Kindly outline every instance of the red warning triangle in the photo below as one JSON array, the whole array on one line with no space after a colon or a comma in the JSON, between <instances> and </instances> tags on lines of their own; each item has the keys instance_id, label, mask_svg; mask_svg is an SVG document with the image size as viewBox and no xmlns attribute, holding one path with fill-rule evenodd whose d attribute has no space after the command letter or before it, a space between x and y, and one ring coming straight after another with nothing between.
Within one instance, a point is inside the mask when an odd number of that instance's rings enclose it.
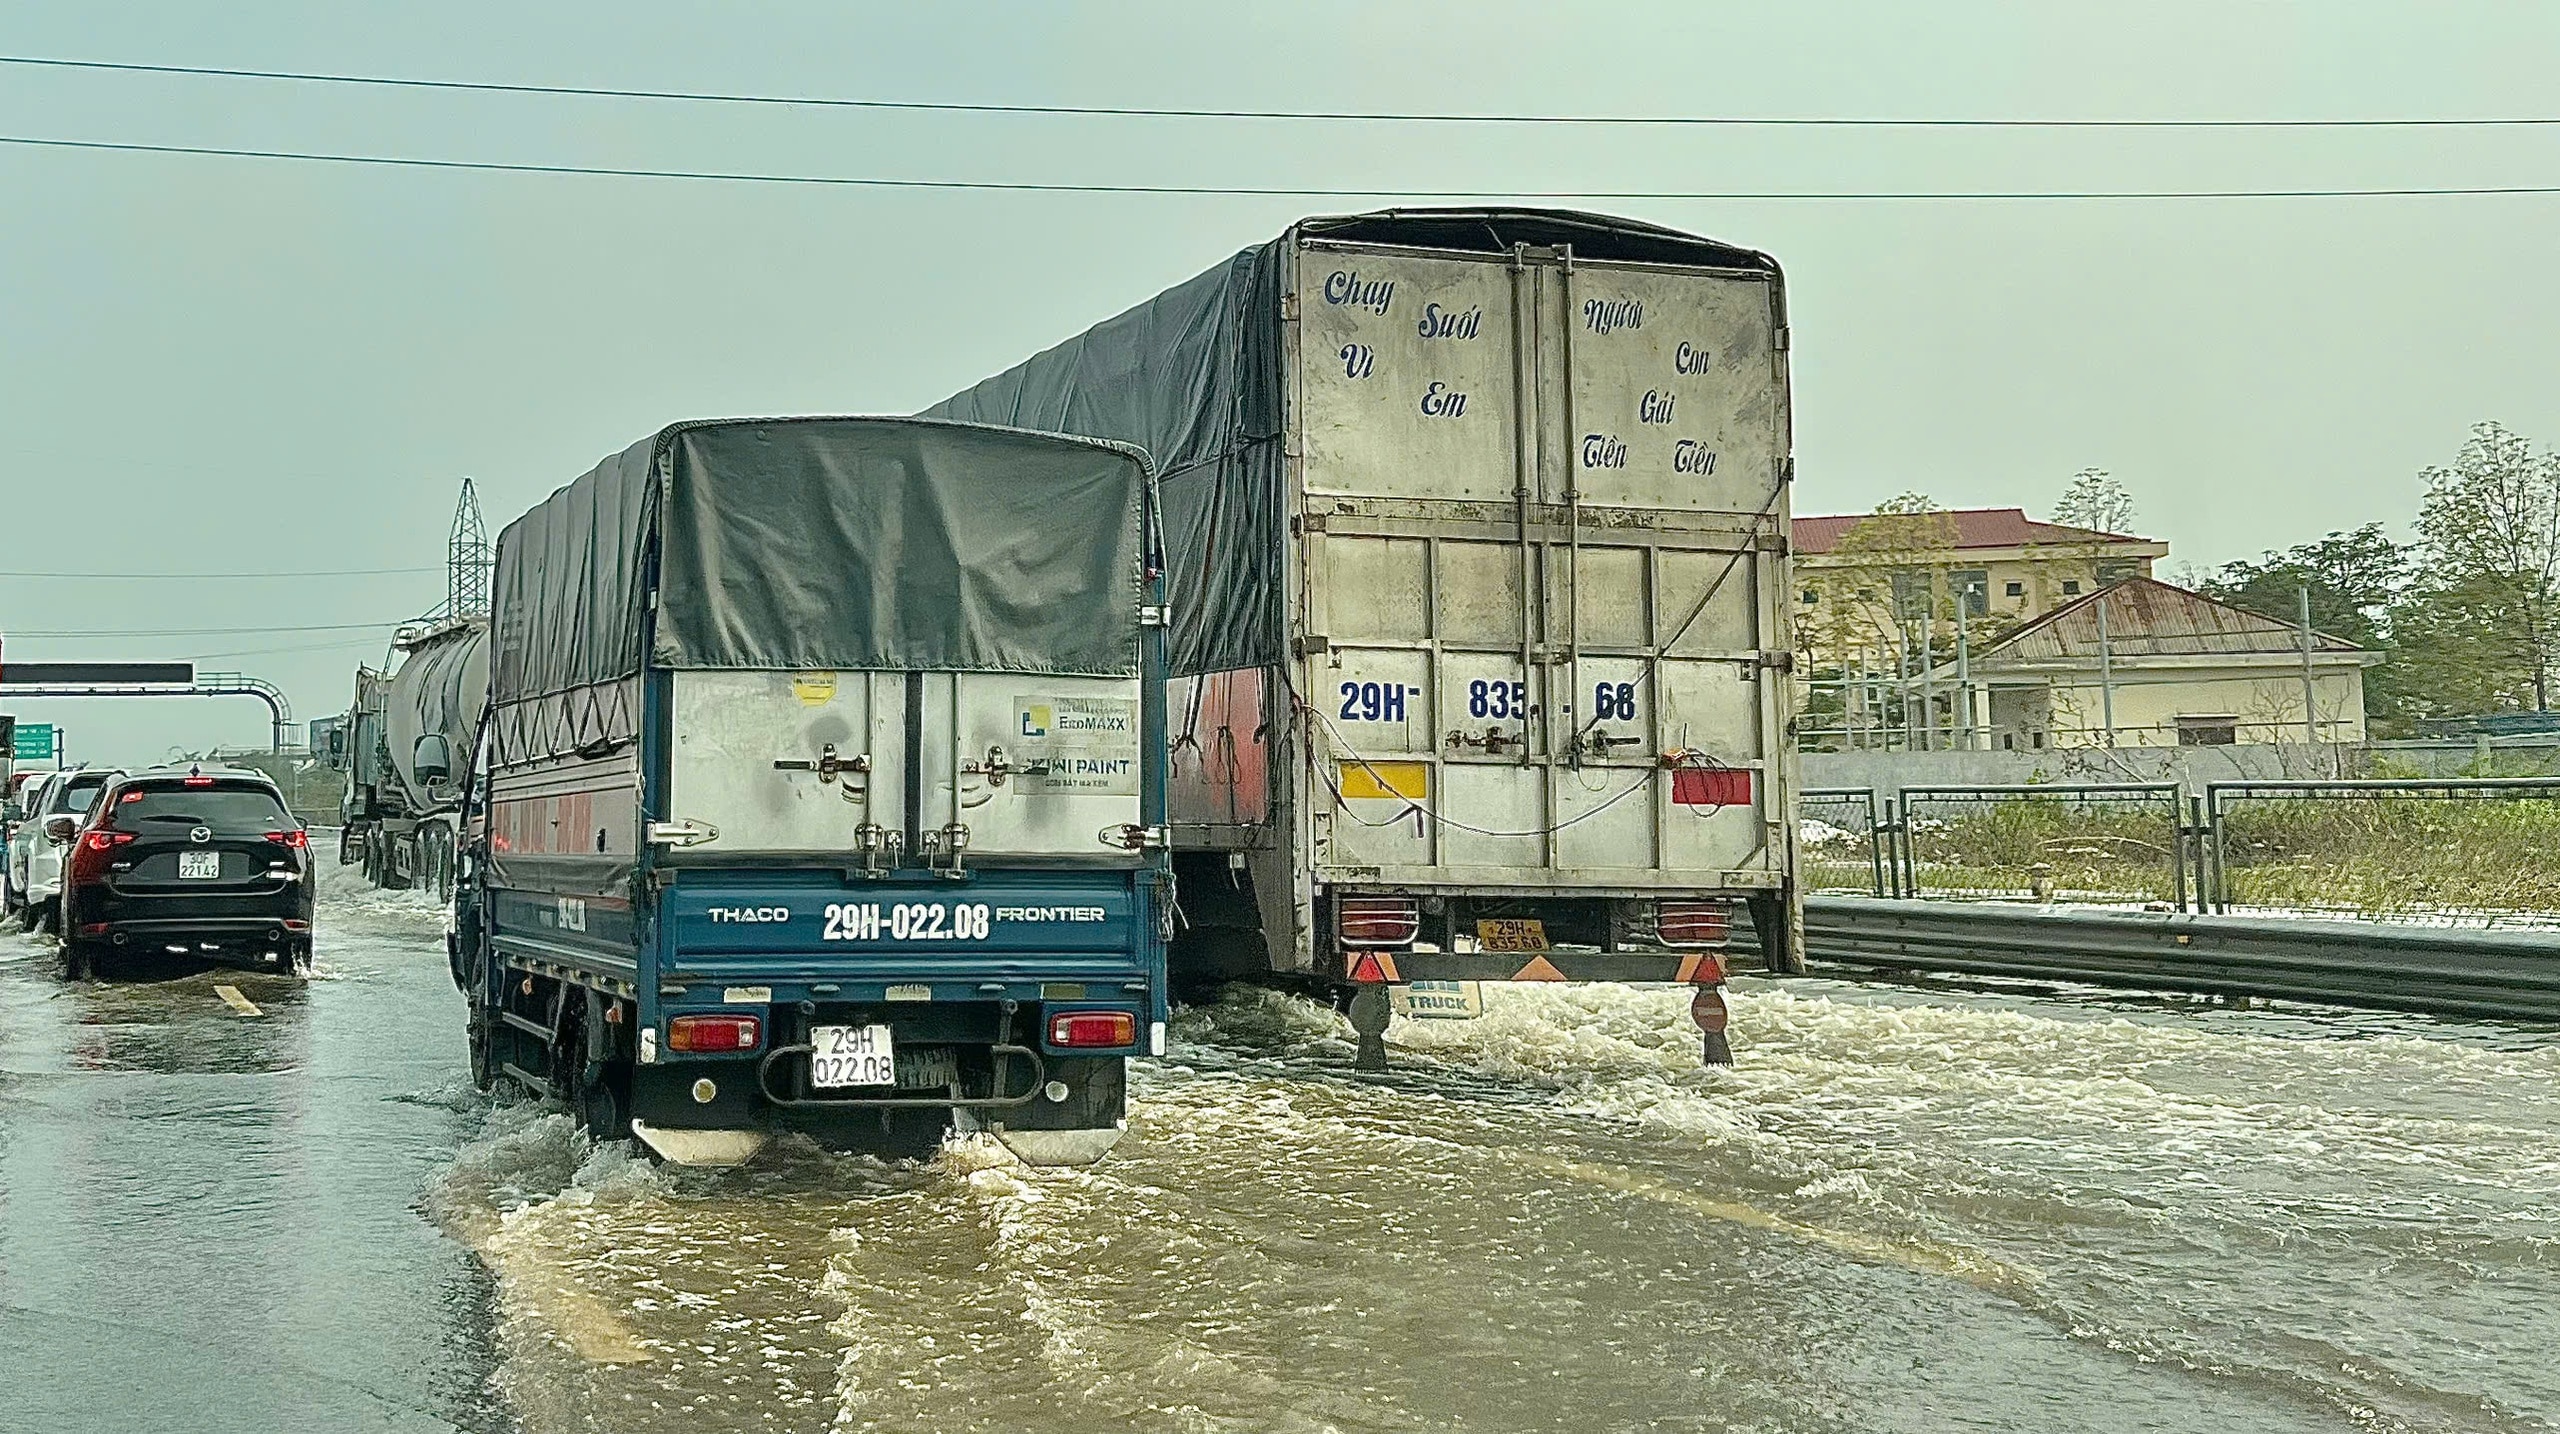
<instances>
[{"instance_id":1,"label":"red warning triangle","mask_svg":"<svg viewBox=\"0 0 2560 1434\"><path fill-rule=\"evenodd\" d=\"M1511 979L1518 981L1543 981L1562 982L1570 979L1543 956L1535 956L1515 973Z\"/></svg>"}]
</instances>

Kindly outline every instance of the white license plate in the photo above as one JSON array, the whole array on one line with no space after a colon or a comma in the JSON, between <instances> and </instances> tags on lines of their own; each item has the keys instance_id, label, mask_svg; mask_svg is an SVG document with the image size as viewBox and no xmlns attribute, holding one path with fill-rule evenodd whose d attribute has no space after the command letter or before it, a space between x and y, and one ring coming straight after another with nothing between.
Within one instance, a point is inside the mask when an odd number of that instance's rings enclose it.
<instances>
[{"instance_id":1,"label":"white license plate","mask_svg":"<svg viewBox=\"0 0 2560 1434\"><path fill-rule=\"evenodd\" d=\"M220 874L220 853L216 851L185 851L178 854L178 875L180 879L198 880L205 879L217 879Z\"/></svg>"},{"instance_id":2,"label":"white license plate","mask_svg":"<svg viewBox=\"0 0 2560 1434\"><path fill-rule=\"evenodd\" d=\"M818 1026L812 1028L812 1085L821 1088L892 1085L895 1081L894 1049L891 1028L886 1025Z\"/></svg>"}]
</instances>

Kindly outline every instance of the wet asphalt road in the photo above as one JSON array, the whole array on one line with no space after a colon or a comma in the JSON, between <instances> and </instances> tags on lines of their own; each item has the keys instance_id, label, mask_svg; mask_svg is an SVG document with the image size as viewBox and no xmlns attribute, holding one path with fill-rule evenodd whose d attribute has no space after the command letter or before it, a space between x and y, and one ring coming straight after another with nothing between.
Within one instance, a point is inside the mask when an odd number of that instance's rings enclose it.
<instances>
[{"instance_id":1,"label":"wet asphalt road","mask_svg":"<svg viewBox=\"0 0 2560 1434\"><path fill-rule=\"evenodd\" d=\"M1745 983L1735 1001L1740 1068L1698 1069L1682 992L1603 987L1502 990L1483 1021L1398 1025L1395 1075L1353 1079L1345 1027L1305 1003L1244 991L1178 1020L1173 1058L1143 1068L1129 1139L1102 1168L1027 1172L975 1150L898 1166L789 1146L743 1172L673 1172L585 1140L562 1114L469 1091L434 910L415 897L362 890L325 872L318 979L306 986L232 973L66 987L39 940L0 936L0 1430L1307 1430L2528 1430L2560 1425L2560 1034L2409 1019L1976 990Z\"/></svg>"}]
</instances>

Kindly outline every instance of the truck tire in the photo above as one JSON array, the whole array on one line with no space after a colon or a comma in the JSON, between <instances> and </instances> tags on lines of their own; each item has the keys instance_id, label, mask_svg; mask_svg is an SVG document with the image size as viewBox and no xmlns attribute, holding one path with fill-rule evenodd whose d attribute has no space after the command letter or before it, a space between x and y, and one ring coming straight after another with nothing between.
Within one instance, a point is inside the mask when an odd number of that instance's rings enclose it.
<instances>
[{"instance_id":1,"label":"truck tire","mask_svg":"<svg viewBox=\"0 0 2560 1434\"><path fill-rule=\"evenodd\" d=\"M582 1125L592 1138L603 1143L631 1137L630 1074L627 1068L608 1065L590 1067L585 1074L578 1095L578 1111Z\"/></svg>"},{"instance_id":2,"label":"truck tire","mask_svg":"<svg viewBox=\"0 0 2560 1434\"><path fill-rule=\"evenodd\" d=\"M466 1022L468 1067L475 1089L485 1092L492 1090L498 1082L498 1063L488 1017L476 1011Z\"/></svg>"}]
</instances>

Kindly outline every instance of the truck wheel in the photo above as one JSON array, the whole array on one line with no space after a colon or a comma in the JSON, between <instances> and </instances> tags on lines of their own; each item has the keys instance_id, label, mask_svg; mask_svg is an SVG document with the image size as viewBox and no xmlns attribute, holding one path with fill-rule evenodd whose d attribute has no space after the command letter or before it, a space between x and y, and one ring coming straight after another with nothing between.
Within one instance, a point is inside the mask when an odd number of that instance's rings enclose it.
<instances>
[{"instance_id":1,"label":"truck wheel","mask_svg":"<svg viewBox=\"0 0 2560 1434\"><path fill-rule=\"evenodd\" d=\"M352 826L345 826L340 829L337 854L338 864L342 866L353 864L356 860L359 853L359 843L355 840L358 829Z\"/></svg>"},{"instance_id":2,"label":"truck wheel","mask_svg":"<svg viewBox=\"0 0 2560 1434\"><path fill-rule=\"evenodd\" d=\"M23 904L18 908L17 917L19 930L23 932L32 931L37 927L40 917L35 904L31 902Z\"/></svg>"},{"instance_id":3,"label":"truck wheel","mask_svg":"<svg viewBox=\"0 0 2560 1434\"><path fill-rule=\"evenodd\" d=\"M591 1066L581 1083L578 1106L582 1124L590 1136L599 1141L613 1141L628 1138L631 1134L627 1068Z\"/></svg>"},{"instance_id":4,"label":"truck wheel","mask_svg":"<svg viewBox=\"0 0 2560 1434\"><path fill-rule=\"evenodd\" d=\"M498 1081L498 1063L488 1020L485 1015L476 1013L467 1020L466 1031L469 1070L475 1088L484 1092L491 1090Z\"/></svg>"}]
</instances>

